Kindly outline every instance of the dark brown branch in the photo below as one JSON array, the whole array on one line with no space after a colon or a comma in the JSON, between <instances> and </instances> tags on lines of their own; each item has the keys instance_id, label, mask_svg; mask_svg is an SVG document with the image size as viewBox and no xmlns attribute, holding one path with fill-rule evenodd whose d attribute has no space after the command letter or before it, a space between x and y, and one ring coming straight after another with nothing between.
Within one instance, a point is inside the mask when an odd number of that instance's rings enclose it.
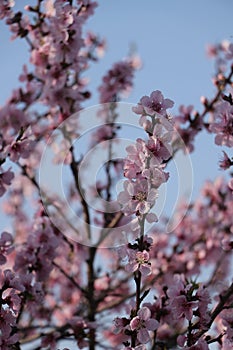
<instances>
[{"instance_id":1,"label":"dark brown branch","mask_svg":"<svg viewBox=\"0 0 233 350\"><path fill-rule=\"evenodd\" d=\"M79 183L78 164L75 159L74 150L72 145L70 149L70 150L72 157L72 161L70 165L71 170L74 178L76 188L80 196L80 200L83 210L83 214L85 223L86 231L88 239L91 239L90 221L90 217L89 212L88 205L83 197L82 192L82 190Z\"/></svg>"}]
</instances>

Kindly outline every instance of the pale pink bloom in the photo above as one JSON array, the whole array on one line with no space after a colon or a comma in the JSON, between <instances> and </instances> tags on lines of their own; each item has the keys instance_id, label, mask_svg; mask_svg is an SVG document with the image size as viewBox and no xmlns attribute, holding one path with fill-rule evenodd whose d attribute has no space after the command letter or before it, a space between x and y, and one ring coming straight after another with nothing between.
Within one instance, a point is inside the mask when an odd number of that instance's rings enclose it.
<instances>
[{"instance_id":1,"label":"pale pink bloom","mask_svg":"<svg viewBox=\"0 0 233 350\"><path fill-rule=\"evenodd\" d=\"M50 17L51 15L52 17L55 16L56 12L54 5L54 1L52 0L45 0L44 5L46 13L46 16Z\"/></svg>"},{"instance_id":2,"label":"pale pink bloom","mask_svg":"<svg viewBox=\"0 0 233 350\"><path fill-rule=\"evenodd\" d=\"M54 333L49 333L48 335L44 335L41 340L41 346L46 348L47 347L52 350L56 350L57 348L57 339L59 339L59 335L61 335L57 332L52 332Z\"/></svg>"},{"instance_id":3,"label":"pale pink bloom","mask_svg":"<svg viewBox=\"0 0 233 350\"><path fill-rule=\"evenodd\" d=\"M53 161L56 164L61 164L59 163L66 164L70 164L72 160L72 156L70 150L71 146L69 141L65 139L64 139L58 144L59 143L54 143L52 146L53 150L55 154Z\"/></svg>"},{"instance_id":4,"label":"pale pink bloom","mask_svg":"<svg viewBox=\"0 0 233 350\"><path fill-rule=\"evenodd\" d=\"M92 51L95 47L95 51L98 57L100 58L104 56L105 51L106 47L106 43L105 39L100 38L94 33L89 31L86 36L85 41L85 46L91 49ZM93 60L97 60L96 59L93 55ZM87 56L89 53L90 52L87 52Z\"/></svg>"},{"instance_id":5,"label":"pale pink bloom","mask_svg":"<svg viewBox=\"0 0 233 350\"><path fill-rule=\"evenodd\" d=\"M233 326L232 328L233 322L233 314L231 309L227 310L225 310L221 313L222 323L224 327L225 332L228 339L232 341L233 339Z\"/></svg>"},{"instance_id":6,"label":"pale pink bloom","mask_svg":"<svg viewBox=\"0 0 233 350\"><path fill-rule=\"evenodd\" d=\"M182 105L180 106L179 107L179 114L175 116L175 120L176 124L178 122L182 124L184 124L190 121L191 120L191 116L194 110L194 109L193 105L187 105L189 106Z\"/></svg>"},{"instance_id":7,"label":"pale pink bloom","mask_svg":"<svg viewBox=\"0 0 233 350\"><path fill-rule=\"evenodd\" d=\"M35 271L38 281L43 281L47 279L50 273L53 268L52 261L56 257L57 253L56 249L60 242L59 238L54 234L52 229L50 226L46 226L44 221L44 224L29 235L27 241L21 249L17 253L15 258L15 262L14 269L22 273L26 273L30 267L30 270Z\"/></svg>"},{"instance_id":8,"label":"pale pink bloom","mask_svg":"<svg viewBox=\"0 0 233 350\"><path fill-rule=\"evenodd\" d=\"M172 133L173 132L169 131L164 132L164 128L161 124L157 124L154 126L153 135L149 138L148 143L148 147L150 151L151 151L153 155L162 160L166 160L170 158L172 156L173 152L173 151L172 147L170 143L172 139Z\"/></svg>"},{"instance_id":9,"label":"pale pink bloom","mask_svg":"<svg viewBox=\"0 0 233 350\"><path fill-rule=\"evenodd\" d=\"M16 315L15 317L9 309L0 308L0 327L1 331L0 342L1 345L1 341L3 342L9 338L10 336L11 331L11 327L15 325L16 321Z\"/></svg>"},{"instance_id":10,"label":"pale pink bloom","mask_svg":"<svg viewBox=\"0 0 233 350\"><path fill-rule=\"evenodd\" d=\"M158 221L158 218L156 214L152 213L147 213L146 217L146 221L149 223L153 223Z\"/></svg>"},{"instance_id":11,"label":"pale pink bloom","mask_svg":"<svg viewBox=\"0 0 233 350\"><path fill-rule=\"evenodd\" d=\"M15 141L8 147L8 151L10 155L10 159L14 162L16 162L21 158L25 159L29 157L30 156L32 151L34 150L36 143L35 141L25 138L26 139L18 140Z\"/></svg>"},{"instance_id":12,"label":"pale pink bloom","mask_svg":"<svg viewBox=\"0 0 233 350\"><path fill-rule=\"evenodd\" d=\"M8 269L3 272L0 269L0 278L1 284L5 286L5 288L13 288L16 290L23 292L25 289L21 280L19 276L18 276L13 272L9 269Z\"/></svg>"},{"instance_id":13,"label":"pale pink bloom","mask_svg":"<svg viewBox=\"0 0 233 350\"><path fill-rule=\"evenodd\" d=\"M139 138L136 141L136 143L126 147L127 155L127 157L124 164L124 176L130 179L132 179L138 177L142 172L145 168L146 164L146 160L151 157L150 153L145 141Z\"/></svg>"},{"instance_id":14,"label":"pale pink bloom","mask_svg":"<svg viewBox=\"0 0 233 350\"><path fill-rule=\"evenodd\" d=\"M197 290L196 296L198 297L198 316L200 320L200 322L204 327L210 320L210 312L208 308L208 306L211 302L210 294L207 288L206 288L202 286Z\"/></svg>"},{"instance_id":15,"label":"pale pink bloom","mask_svg":"<svg viewBox=\"0 0 233 350\"><path fill-rule=\"evenodd\" d=\"M216 58L217 54L218 56L219 49L219 45L208 44L206 48L206 52L208 56L208 57L212 58Z\"/></svg>"},{"instance_id":16,"label":"pale pink bloom","mask_svg":"<svg viewBox=\"0 0 233 350\"><path fill-rule=\"evenodd\" d=\"M223 152L223 158L219 161L219 165L221 169L225 170L229 168L233 165L233 161L230 160L232 159L230 159L225 151L221 151Z\"/></svg>"},{"instance_id":17,"label":"pale pink bloom","mask_svg":"<svg viewBox=\"0 0 233 350\"><path fill-rule=\"evenodd\" d=\"M208 344L203 339L199 339L196 343L195 345L189 346L184 346L187 340L187 336L183 335L179 335L177 339L177 344L185 350L208 350L209 348Z\"/></svg>"},{"instance_id":18,"label":"pale pink bloom","mask_svg":"<svg viewBox=\"0 0 233 350\"><path fill-rule=\"evenodd\" d=\"M182 295L175 297L171 302L170 304L175 318L179 319L184 317L188 320L190 321L192 319L193 315L193 311L194 307L196 310L197 306L197 302L195 301L187 301L187 299L185 295Z\"/></svg>"},{"instance_id":19,"label":"pale pink bloom","mask_svg":"<svg viewBox=\"0 0 233 350\"><path fill-rule=\"evenodd\" d=\"M229 103L224 101L225 102L221 102L217 105L213 115L213 121L211 121L209 126L209 130L214 133L218 135L215 136L215 143L218 145L224 145L228 147L232 147L233 145L233 107Z\"/></svg>"},{"instance_id":20,"label":"pale pink bloom","mask_svg":"<svg viewBox=\"0 0 233 350\"><path fill-rule=\"evenodd\" d=\"M197 301L188 301L186 295L188 293L184 285L183 278L183 276L177 275L175 275L173 279L173 285L168 289L167 294L169 297L169 303L173 313L175 319L176 318L181 318L185 317L189 320L191 320L193 316L193 309L198 307L197 306Z\"/></svg>"},{"instance_id":21,"label":"pale pink bloom","mask_svg":"<svg viewBox=\"0 0 233 350\"><path fill-rule=\"evenodd\" d=\"M115 325L114 333L117 334L118 334L124 330L129 324L129 319L128 319L124 317L116 317L114 320L114 327Z\"/></svg>"},{"instance_id":22,"label":"pale pink bloom","mask_svg":"<svg viewBox=\"0 0 233 350\"><path fill-rule=\"evenodd\" d=\"M228 50L227 48L226 56L225 57L230 60L232 60L233 58L233 43L229 43Z\"/></svg>"},{"instance_id":23,"label":"pale pink bloom","mask_svg":"<svg viewBox=\"0 0 233 350\"><path fill-rule=\"evenodd\" d=\"M160 91L156 90L151 93L150 98L149 96L145 96L140 99L140 101L136 107L133 107L133 111L137 114L144 114L153 116L158 114L165 115L166 115L166 110L169 108L173 107L174 103L169 99L164 99L163 95Z\"/></svg>"},{"instance_id":24,"label":"pale pink bloom","mask_svg":"<svg viewBox=\"0 0 233 350\"><path fill-rule=\"evenodd\" d=\"M168 180L169 174L164 172L159 168L157 167L152 167L154 168L147 169L142 172L142 175L150 181L150 183L154 186L152 187L158 188L164 183Z\"/></svg>"},{"instance_id":25,"label":"pale pink bloom","mask_svg":"<svg viewBox=\"0 0 233 350\"><path fill-rule=\"evenodd\" d=\"M122 207L123 212L127 215L137 213L140 215L148 213L151 208L154 204L157 197L157 193L156 189L150 187L149 182L145 179L137 179L135 182L127 180L124 183L124 191L120 192L118 196L118 200Z\"/></svg>"},{"instance_id":26,"label":"pale pink bloom","mask_svg":"<svg viewBox=\"0 0 233 350\"><path fill-rule=\"evenodd\" d=\"M152 118L148 118L148 116L147 115L143 115L143 111L143 107L141 107L142 111L141 111L142 113L140 113L141 115L139 119L139 126L140 124L147 133L151 133L153 128L152 125L152 121L148 119L150 119ZM140 110L140 108L138 109Z\"/></svg>"},{"instance_id":27,"label":"pale pink bloom","mask_svg":"<svg viewBox=\"0 0 233 350\"><path fill-rule=\"evenodd\" d=\"M80 16L86 19L92 15L94 14L94 9L98 6L97 2L93 2L92 0L77 0L78 4L82 7L81 8Z\"/></svg>"},{"instance_id":28,"label":"pale pink bloom","mask_svg":"<svg viewBox=\"0 0 233 350\"><path fill-rule=\"evenodd\" d=\"M4 302L8 305L11 310L16 313L20 310L20 308L22 301L21 297L16 292L14 289L11 289L9 293L9 295L8 293L4 299Z\"/></svg>"},{"instance_id":29,"label":"pale pink bloom","mask_svg":"<svg viewBox=\"0 0 233 350\"><path fill-rule=\"evenodd\" d=\"M10 335L6 337L3 336L5 335L0 336L0 346L1 350L8 350L12 348L12 346L14 346L19 340L19 335L16 333L11 336Z\"/></svg>"},{"instance_id":30,"label":"pale pink bloom","mask_svg":"<svg viewBox=\"0 0 233 350\"><path fill-rule=\"evenodd\" d=\"M83 318L78 316L74 316L69 322L70 326L74 332L75 338L80 349L82 349L88 346L88 344L89 344L85 334L84 330L90 328L94 329L96 326L97 325L93 322L86 322Z\"/></svg>"},{"instance_id":31,"label":"pale pink bloom","mask_svg":"<svg viewBox=\"0 0 233 350\"><path fill-rule=\"evenodd\" d=\"M13 248L12 244L13 242L13 238L11 234L7 232L3 231L0 237L0 265L1 265L5 264L7 260L5 256L12 252L14 248Z\"/></svg>"},{"instance_id":32,"label":"pale pink bloom","mask_svg":"<svg viewBox=\"0 0 233 350\"><path fill-rule=\"evenodd\" d=\"M132 331L137 331L137 338L140 343L145 344L150 340L150 336L149 331L153 331L157 329L160 323L156 320L151 318L151 311L146 307L142 307L138 312L136 317L135 317L131 320L130 325Z\"/></svg>"},{"instance_id":33,"label":"pale pink bloom","mask_svg":"<svg viewBox=\"0 0 233 350\"><path fill-rule=\"evenodd\" d=\"M109 287L110 289L110 277L106 275L105 275L101 277L99 277L99 278L95 280L94 286L96 291L107 290Z\"/></svg>"},{"instance_id":34,"label":"pale pink bloom","mask_svg":"<svg viewBox=\"0 0 233 350\"><path fill-rule=\"evenodd\" d=\"M6 191L7 187L7 186L11 185L11 183L14 177L14 173L9 169L11 169L10 167L7 171L3 172L0 173L0 197L4 195Z\"/></svg>"},{"instance_id":35,"label":"pale pink bloom","mask_svg":"<svg viewBox=\"0 0 233 350\"><path fill-rule=\"evenodd\" d=\"M10 17L12 13L12 9L10 8L14 7L15 3L15 1L13 0L9 0L5 1L1 1L0 4L0 20L5 19L3 18L7 17L11 18Z\"/></svg>"},{"instance_id":36,"label":"pale pink bloom","mask_svg":"<svg viewBox=\"0 0 233 350\"><path fill-rule=\"evenodd\" d=\"M97 130L92 133L91 142L91 147L92 147L98 144L107 140L112 140L114 137L114 130L112 126L108 124L106 124L97 128ZM108 147L108 143L107 142L106 147Z\"/></svg>"},{"instance_id":37,"label":"pale pink bloom","mask_svg":"<svg viewBox=\"0 0 233 350\"><path fill-rule=\"evenodd\" d=\"M119 95L123 94L131 89L133 85L133 78L135 69L130 59L115 63L113 66L102 79L102 84L99 88L100 96L100 102L105 103L117 101Z\"/></svg>"},{"instance_id":38,"label":"pale pink bloom","mask_svg":"<svg viewBox=\"0 0 233 350\"><path fill-rule=\"evenodd\" d=\"M136 271L139 270L143 276L146 276L151 274L151 264L149 260L150 258L148 251L144 250L145 251L138 251L131 249L127 251L128 253L129 262L128 263L126 266L126 271L131 272L131 273Z\"/></svg>"}]
</instances>

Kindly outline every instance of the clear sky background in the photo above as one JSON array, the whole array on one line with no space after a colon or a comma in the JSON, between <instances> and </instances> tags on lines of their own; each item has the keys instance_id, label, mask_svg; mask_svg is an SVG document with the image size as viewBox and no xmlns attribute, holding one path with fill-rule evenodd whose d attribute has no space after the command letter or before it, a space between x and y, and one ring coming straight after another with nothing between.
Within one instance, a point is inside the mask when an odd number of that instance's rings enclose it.
<instances>
[{"instance_id":1,"label":"clear sky background","mask_svg":"<svg viewBox=\"0 0 233 350\"><path fill-rule=\"evenodd\" d=\"M165 96L175 101L174 114L180 104L193 104L197 109L201 109L200 96L204 95L208 97L213 96L214 88L210 80L214 72L213 63L206 57L206 44L211 43L218 43L224 39L232 40L233 34L232 16L233 10L233 0L144 0L100 0L95 14L87 24L87 28L106 38L107 42L107 52L100 62L93 65L89 72L90 86L93 91L93 99L89 102L89 106L98 102L98 96L95 91L107 69L114 63L127 55L131 46L136 47L143 63L142 69L136 73L135 87L127 101L136 104L143 95L148 94L157 89L161 90ZM23 63L28 61L28 46L23 40L9 41L10 35L6 26L1 21L0 26L0 84L1 88L0 99L1 106L10 94L12 89L18 85L18 77L21 71ZM218 161L221 154L221 149L214 146L213 137L204 133L197 138L196 151L192 156L192 162L194 174L194 197L205 179L223 175L218 168ZM16 0L17 9L21 9L29 1L21 0ZM173 186L171 181L170 191L174 190Z\"/></svg>"}]
</instances>

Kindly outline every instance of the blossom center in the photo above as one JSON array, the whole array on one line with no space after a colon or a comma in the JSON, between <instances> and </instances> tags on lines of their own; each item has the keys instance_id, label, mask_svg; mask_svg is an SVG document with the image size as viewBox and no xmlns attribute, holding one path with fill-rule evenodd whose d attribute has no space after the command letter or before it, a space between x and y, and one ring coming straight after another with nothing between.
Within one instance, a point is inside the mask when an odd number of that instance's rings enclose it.
<instances>
[{"instance_id":1,"label":"blossom center","mask_svg":"<svg viewBox=\"0 0 233 350\"><path fill-rule=\"evenodd\" d=\"M148 262L148 257L144 254L140 252L138 254L137 252L136 260L138 264L143 264L147 262Z\"/></svg>"},{"instance_id":2,"label":"blossom center","mask_svg":"<svg viewBox=\"0 0 233 350\"><path fill-rule=\"evenodd\" d=\"M147 193L145 192L139 191L141 192L139 192L135 195L133 199L138 200L140 202L142 202L146 200L147 198Z\"/></svg>"}]
</instances>

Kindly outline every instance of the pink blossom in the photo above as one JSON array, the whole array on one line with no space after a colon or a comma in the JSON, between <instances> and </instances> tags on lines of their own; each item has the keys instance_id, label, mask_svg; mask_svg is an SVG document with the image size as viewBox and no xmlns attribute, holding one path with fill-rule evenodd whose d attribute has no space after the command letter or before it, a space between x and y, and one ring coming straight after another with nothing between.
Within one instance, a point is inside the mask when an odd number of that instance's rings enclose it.
<instances>
[{"instance_id":1,"label":"pink blossom","mask_svg":"<svg viewBox=\"0 0 233 350\"><path fill-rule=\"evenodd\" d=\"M12 161L16 162L18 161L20 157L25 159L29 157L31 153L35 146L35 141L25 138L25 139L14 141L8 149L9 154Z\"/></svg>"},{"instance_id":2,"label":"pink blossom","mask_svg":"<svg viewBox=\"0 0 233 350\"><path fill-rule=\"evenodd\" d=\"M162 166L161 168L157 167L152 167L154 168L147 169L142 172L142 175L147 179L148 179L154 188L158 188L169 179L169 173L164 173L166 172L162 171Z\"/></svg>"},{"instance_id":3,"label":"pink blossom","mask_svg":"<svg viewBox=\"0 0 233 350\"><path fill-rule=\"evenodd\" d=\"M138 114L145 114L153 116L158 115L156 114L166 115L166 110L169 108L173 107L174 103L169 99L164 99L163 95L160 91L156 90L151 93L150 98L149 96L145 96L141 98L139 103L137 106L133 108L133 111Z\"/></svg>"},{"instance_id":4,"label":"pink blossom","mask_svg":"<svg viewBox=\"0 0 233 350\"><path fill-rule=\"evenodd\" d=\"M184 317L188 320L190 321L192 319L193 315L193 309L197 309L197 301L195 301L187 297L189 288L184 286L184 283L182 279L182 276L176 275L175 275L173 279L174 284L168 289L167 294L170 298L169 303L173 313L174 317L174 318L179 319Z\"/></svg>"},{"instance_id":5,"label":"pink blossom","mask_svg":"<svg viewBox=\"0 0 233 350\"><path fill-rule=\"evenodd\" d=\"M14 177L14 173L9 169L11 169L10 167L7 171L3 172L0 173L0 197L4 195L6 191L7 187L7 186L11 185L11 183Z\"/></svg>"},{"instance_id":6,"label":"pink blossom","mask_svg":"<svg viewBox=\"0 0 233 350\"><path fill-rule=\"evenodd\" d=\"M72 156L70 150L71 146L69 141L65 139L58 144L56 143L53 144L53 150L55 153L55 157L53 158L53 162L56 164L62 163L65 164L70 164L72 160Z\"/></svg>"},{"instance_id":7,"label":"pink blossom","mask_svg":"<svg viewBox=\"0 0 233 350\"><path fill-rule=\"evenodd\" d=\"M25 290L24 286L19 276L18 276L13 272L9 269L5 270L4 270L3 275L1 269L0 271L0 280L2 285L4 289L13 288L16 290L21 291L21 292Z\"/></svg>"},{"instance_id":8,"label":"pink blossom","mask_svg":"<svg viewBox=\"0 0 233 350\"><path fill-rule=\"evenodd\" d=\"M97 57L103 57L106 47L106 43L105 39L101 39L94 33L90 31L89 31L86 36L85 41L85 45L93 50L94 48L97 55ZM96 57L92 54L93 55L91 59L96 60Z\"/></svg>"},{"instance_id":9,"label":"pink blossom","mask_svg":"<svg viewBox=\"0 0 233 350\"><path fill-rule=\"evenodd\" d=\"M215 138L215 143L218 145L224 145L228 147L232 147L233 145L233 106L231 106L228 102L222 101L224 102L221 102L217 105L213 115L213 122L212 120L209 126L209 130L214 133L217 134Z\"/></svg>"},{"instance_id":10,"label":"pink blossom","mask_svg":"<svg viewBox=\"0 0 233 350\"><path fill-rule=\"evenodd\" d=\"M114 139L113 138L113 128L111 125L105 124L100 127L94 132L92 134L91 142L91 146L94 146L101 142L108 140Z\"/></svg>"},{"instance_id":11,"label":"pink blossom","mask_svg":"<svg viewBox=\"0 0 233 350\"><path fill-rule=\"evenodd\" d=\"M98 6L97 2L96 2L89 0L77 0L78 4L81 6L81 10L80 13L82 18L86 19L90 16L94 14L94 9Z\"/></svg>"},{"instance_id":12,"label":"pink blossom","mask_svg":"<svg viewBox=\"0 0 233 350\"><path fill-rule=\"evenodd\" d=\"M233 326L232 328L233 322L233 317L232 310L228 309L230 310L225 310L221 313L222 323L223 324L226 335L227 338L232 341L233 339Z\"/></svg>"},{"instance_id":13,"label":"pink blossom","mask_svg":"<svg viewBox=\"0 0 233 350\"><path fill-rule=\"evenodd\" d=\"M223 151L223 158L219 161L219 165L221 169L225 170L229 168L233 165L233 161L230 159L225 151Z\"/></svg>"},{"instance_id":14,"label":"pink blossom","mask_svg":"<svg viewBox=\"0 0 233 350\"><path fill-rule=\"evenodd\" d=\"M208 350L209 348L209 347L206 341L202 339L199 339L196 343L195 345L188 346L184 346L187 340L187 337L183 335L179 335L177 341L178 345L182 347L182 349L187 350Z\"/></svg>"},{"instance_id":15,"label":"pink blossom","mask_svg":"<svg viewBox=\"0 0 233 350\"><path fill-rule=\"evenodd\" d=\"M197 308L197 303L194 301L187 301L187 299L185 295L181 295L176 297L171 301L172 312L173 310L174 317L179 319L180 318L184 317L188 320L190 321L192 319L193 315L193 309L196 308Z\"/></svg>"},{"instance_id":16,"label":"pink blossom","mask_svg":"<svg viewBox=\"0 0 233 350\"><path fill-rule=\"evenodd\" d=\"M50 346L48 347L52 350L56 350L57 348L57 339L59 338L59 334L58 332L54 332L47 335L44 335L42 338L41 342L41 346L46 348L46 347Z\"/></svg>"},{"instance_id":17,"label":"pink blossom","mask_svg":"<svg viewBox=\"0 0 233 350\"><path fill-rule=\"evenodd\" d=\"M55 9L53 0L45 0L44 6L46 11L47 16L50 17L50 16L54 16L56 15L56 11Z\"/></svg>"},{"instance_id":18,"label":"pink blossom","mask_svg":"<svg viewBox=\"0 0 233 350\"><path fill-rule=\"evenodd\" d=\"M146 250L142 251L138 251L130 249L128 252L129 261L127 265L126 266L126 271L130 272L134 272L138 270L141 272L142 276L146 276L151 274L151 264L149 260L150 257L148 252Z\"/></svg>"},{"instance_id":19,"label":"pink blossom","mask_svg":"<svg viewBox=\"0 0 233 350\"><path fill-rule=\"evenodd\" d=\"M95 327L95 323L93 322L85 322L85 321L82 317L76 316L69 320L69 322L70 326L74 333L77 341L77 343L80 349L82 349L88 346L88 342L87 337L85 331L85 329L94 329Z\"/></svg>"},{"instance_id":20,"label":"pink blossom","mask_svg":"<svg viewBox=\"0 0 233 350\"><path fill-rule=\"evenodd\" d=\"M204 327L210 320L210 313L209 306L211 303L211 298L208 289L203 286L201 286L197 291L196 296L198 299L198 308L197 312L194 313L197 314L200 320L200 322Z\"/></svg>"},{"instance_id":21,"label":"pink blossom","mask_svg":"<svg viewBox=\"0 0 233 350\"><path fill-rule=\"evenodd\" d=\"M118 202L122 205L122 209L126 215L137 213L140 215L145 214L149 211L154 204L157 197L157 193L156 189L152 188L151 187L146 179L139 180L135 181L135 182L127 180L124 183L124 191L120 192L118 196Z\"/></svg>"},{"instance_id":22,"label":"pink blossom","mask_svg":"<svg viewBox=\"0 0 233 350\"><path fill-rule=\"evenodd\" d=\"M10 17L11 13L12 15L12 10L11 8L15 5L15 1L13 0L7 0L5 1L1 1L0 4L0 18L1 20L5 18L6 17Z\"/></svg>"},{"instance_id":23,"label":"pink blossom","mask_svg":"<svg viewBox=\"0 0 233 350\"><path fill-rule=\"evenodd\" d=\"M233 58L233 43L229 43L229 45L227 49L226 56L225 56L228 60L232 60Z\"/></svg>"},{"instance_id":24,"label":"pink blossom","mask_svg":"<svg viewBox=\"0 0 233 350\"><path fill-rule=\"evenodd\" d=\"M13 248L12 244L13 242L13 238L11 234L7 232L3 231L0 238L0 265L1 265L5 264L7 260L5 256L6 255L7 255L11 252L12 252L14 248Z\"/></svg>"},{"instance_id":25,"label":"pink blossom","mask_svg":"<svg viewBox=\"0 0 233 350\"><path fill-rule=\"evenodd\" d=\"M118 100L119 95L123 94L129 90L133 85L133 77L135 68L132 63L131 59L127 59L127 60L115 63L113 66L102 79L102 84L99 88L100 96L100 102L102 103L113 102Z\"/></svg>"},{"instance_id":26,"label":"pink blossom","mask_svg":"<svg viewBox=\"0 0 233 350\"><path fill-rule=\"evenodd\" d=\"M194 109L193 105L185 106L186 105L183 105L179 106L179 114L175 116L175 122L180 122L178 123L184 124L190 121L191 120L191 116L194 110Z\"/></svg>"},{"instance_id":27,"label":"pink blossom","mask_svg":"<svg viewBox=\"0 0 233 350\"><path fill-rule=\"evenodd\" d=\"M160 124L156 124L154 127L153 131L153 135L149 138L148 143L148 147L154 156L162 160L166 160L168 159L172 156L173 152L173 151L172 147L170 143L172 139L172 133L169 131L164 133L163 130L163 126Z\"/></svg>"},{"instance_id":28,"label":"pink blossom","mask_svg":"<svg viewBox=\"0 0 233 350\"><path fill-rule=\"evenodd\" d=\"M137 338L139 342L143 344L147 343L150 339L149 331L153 331L157 329L159 324L157 320L151 318L151 314L150 310L146 307L142 307L138 312L136 317L135 317L131 320L130 325L132 331L137 331Z\"/></svg>"},{"instance_id":29,"label":"pink blossom","mask_svg":"<svg viewBox=\"0 0 233 350\"><path fill-rule=\"evenodd\" d=\"M130 322L127 318L123 317L119 318L121 317L117 317L114 319L115 333L117 334L121 332L128 326Z\"/></svg>"},{"instance_id":30,"label":"pink blossom","mask_svg":"<svg viewBox=\"0 0 233 350\"><path fill-rule=\"evenodd\" d=\"M53 267L52 262L57 255L56 248L58 247L60 240L54 233L51 227L46 227L46 222L44 222L42 226L43 227L39 227L33 232L29 235L27 241L23 247L17 253L15 260L15 265L14 267L16 271L20 271L22 273L26 273L31 270L35 271L38 281L43 281L47 279Z\"/></svg>"},{"instance_id":31,"label":"pink blossom","mask_svg":"<svg viewBox=\"0 0 233 350\"><path fill-rule=\"evenodd\" d=\"M136 178L136 177L140 175L145 168L146 164L146 159L151 158L151 156L148 148L145 141L139 138L136 141L136 143L126 147L127 155L127 157L124 164L124 176L130 179Z\"/></svg>"},{"instance_id":32,"label":"pink blossom","mask_svg":"<svg viewBox=\"0 0 233 350\"><path fill-rule=\"evenodd\" d=\"M13 326L14 326L16 322L16 318L10 310L8 309L1 308L0 311L0 327L1 331L0 338L0 345L2 340L3 343L8 339L10 338L10 334Z\"/></svg>"}]
</instances>

